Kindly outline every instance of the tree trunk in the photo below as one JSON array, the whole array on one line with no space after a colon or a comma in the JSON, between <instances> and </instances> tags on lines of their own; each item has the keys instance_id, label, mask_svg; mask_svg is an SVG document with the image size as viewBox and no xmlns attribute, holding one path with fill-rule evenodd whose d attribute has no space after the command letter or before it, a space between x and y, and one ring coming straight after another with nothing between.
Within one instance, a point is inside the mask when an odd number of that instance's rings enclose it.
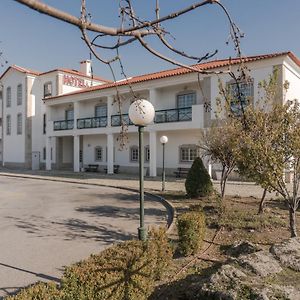
<instances>
[{"instance_id":1,"label":"tree trunk","mask_svg":"<svg viewBox=\"0 0 300 300\"><path fill-rule=\"evenodd\" d=\"M264 189L263 193L259 206L258 214L263 214L265 205L265 199L267 191L267 189Z\"/></svg>"},{"instance_id":2,"label":"tree trunk","mask_svg":"<svg viewBox=\"0 0 300 300\"><path fill-rule=\"evenodd\" d=\"M294 207L289 207L289 213L290 223L290 227L291 237L297 237L296 220L296 209L292 208Z\"/></svg>"}]
</instances>

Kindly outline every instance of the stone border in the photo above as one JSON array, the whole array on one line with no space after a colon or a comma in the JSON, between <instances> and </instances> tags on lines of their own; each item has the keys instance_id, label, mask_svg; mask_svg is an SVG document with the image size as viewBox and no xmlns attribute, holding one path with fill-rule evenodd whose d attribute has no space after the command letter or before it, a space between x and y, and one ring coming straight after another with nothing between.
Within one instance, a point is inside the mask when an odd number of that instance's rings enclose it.
<instances>
[{"instance_id":1,"label":"stone border","mask_svg":"<svg viewBox=\"0 0 300 300\"><path fill-rule=\"evenodd\" d=\"M13 174L4 173L4 174L0 172L0 176L5 177L19 178L30 179L41 180L55 182L67 183L74 184L78 184L94 186L114 188L139 193L139 190L136 190L136 189L104 184L96 183L81 182L74 180L70 179L70 180L64 178L50 177L52 176L46 177L35 175ZM168 233L173 229L175 222L175 218L176 210L174 206L167 200L161 196L155 195L149 192L145 191L145 195L149 197L155 198L157 200L166 208L167 214L167 227L168 225L167 233Z\"/></svg>"}]
</instances>

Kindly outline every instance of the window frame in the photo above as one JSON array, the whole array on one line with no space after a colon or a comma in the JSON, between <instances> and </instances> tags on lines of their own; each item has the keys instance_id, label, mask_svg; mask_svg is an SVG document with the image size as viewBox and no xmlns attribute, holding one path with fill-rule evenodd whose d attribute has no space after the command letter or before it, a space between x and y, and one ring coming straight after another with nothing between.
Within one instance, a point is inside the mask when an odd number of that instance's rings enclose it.
<instances>
[{"instance_id":1,"label":"window frame","mask_svg":"<svg viewBox=\"0 0 300 300\"><path fill-rule=\"evenodd\" d=\"M44 98L52 96L52 81L48 81L44 83ZM50 90L49 88L50 85ZM47 90L48 88L48 92Z\"/></svg>"},{"instance_id":2,"label":"window frame","mask_svg":"<svg viewBox=\"0 0 300 300\"><path fill-rule=\"evenodd\" d=\"M18 113L17 116L17 135L22 135L23 127L23 122L22 113Z\"/></svg>"},{"instance_id":3,"label":"window frame","mask_svg":"<svg viewBox=\"0 0 300 300\"><path fill-rule=\"evenodd\" d=\"M246 82L247 81L236 82L232 80L226 83L226 89L230 97L230 111L234 114L239 116L242 112L242 106L244 111L244 109L245 109L253 103L254 95L254 78L250 79L250 80ZM233 90L234 85L236 88L239 84L240 88L241 91L241 89L245 91L245 86L247 86L247 94L249 94L248 91L250 91L250 95L247 95L241 96L245 98L243 100L242 98L242 103L241 105L240 100L236 97L237 92L236 91L234 95L233 93L234 89Z\"/></svg>"},{"instance_id":4,"label":"window frame","mask_svg":"<svg viewBox=\"0 0 300 300\"><path fill-rule=\"evenodd\" d=\"M134 145L130 147L130 162L139 162L139 147L135 145ZM135 153L136 152L138 153Z\"/></svg>"},{"instance_id":5,"label":"window frame","mask_svg":"<svg viewBox=\"0 0 300 300\"><path fill-rule=\"evenodd\" d=\"M47 122L46 113L44 113L43 116L43 133L45 136L46 132Z\"/></svg>"},{"instance_id":6,"label":"window frame","mask_svg":"<svg viewBox=\"0 0 300 300\"><path fill-rule=\"evenodd\" d=\"M198 156L199 158L199 147L196 145L193 144L189 145L181 145L179 148L179 162L184 163L192 163ZM187 155L187 159L183 158L183 151L188 151ZM193 152L195 151L196 151L194 155Z\"/></svg>"},{"instance_id":7,"label":"window frame","mask_svg":"<svg viewBox=\"0 0 300 300\"><path fill-rule=\"evenodd\" d=\"M103 148L100 146L96 146L94 149L94 161L97 162L102 162L103 160ZM99 159L98 155L98 153L99 149L101 154L99 155L101 156Z\"/></svg>"},{"instance_id":8,"label":"window frame","mask_svg":"<svg viewBox=\"0 0 300 300\"><path fill-rule=\"evenodd\" d=\"M147 144L144 148L144 152L145 162L150 162L150 146L148 145Z\"/></svg>"},{"instance_id":9,"label":"window frame","mask_svg":"<svg viewBox=\"0 0 300 300\"><path fill-rule=\"evenodd\" d=\"M101 105L96 105L94 109L94 113L95 117L107 117L107 105L103 104L102 105L100 104ZM106 111L105 115L97 115L97 108L100 107L102 108L103 106L105 109L105 113Z\"/></svg>"},{"instance_id":10,"label":"window frame","mask_svg":"<svg viewBox=\"0 0 300 300\"><path fill-rule=\"evenodd\" d=\"M22 105L23 99L23 87L21 83L17 85L17 105Z\"/></svg>"},{"instance_id":11,"label":"window frame","mask_svg":"<svg viewBox=\"0 0 300 300\"><path fill-rule=\"evenodd\" d=\"M197 103L197 92L195 91L183 91L185 92L181 92L176 95L176 106L179 110L181 108L191 107ZM185 105L183 106L179 105L179 101L180 99L178 98L187 96L189 95L193 95L194 97L193 101L191 102L194 102L190 105ZM188 99L184 100L187 101L187 100Z\"/></svg>"},{"instance_id":12,"label":"window frame","mask_svg":"<svg viewBox=\"0 0 300 300\"><path fill-rule=\"evenodd\" d=\"M11 115L7 114L9 115L6 115L6 135L11 135Z\"/></svg>"},{"instance_id":13,"label":"window frame","mask_svg":"<svg viewBox=\"0 0 300 300\"><path fill-rule=\"evenodd\" d=\"M11 99L12 93L11 88L10 86L6 88L6 106L7 108L11 107Z\"/></svg>"}]
</instances>

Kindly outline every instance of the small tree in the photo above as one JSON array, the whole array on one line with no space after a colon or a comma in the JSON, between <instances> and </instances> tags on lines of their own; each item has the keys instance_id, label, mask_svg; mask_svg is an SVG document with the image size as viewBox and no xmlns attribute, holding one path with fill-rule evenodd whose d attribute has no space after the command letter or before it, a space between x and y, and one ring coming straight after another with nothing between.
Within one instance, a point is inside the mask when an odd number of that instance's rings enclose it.
<instances>
[{"instance_id":1,"label":"small tree","mask_svg":"<svg viewBox=\"0 0 300 300\"><path fill-rule=\"evenodd\" d=\"M213 190L212 182L211 181L210 176L204 166L201 158L197 157L194 161L188 173L185 185L187 196L191 198L196 197L200 197L207 196L211 194Z\"/></svg>"},{"instance_id":2,"label":"small tree","mask_svg":"<svg viewBox=\"0 0 300 300\"><path fill-rule=\"evenodd\" d=\"M226 184L229 176L232 171L236 165L236 159L234 153L235 149L238 145L240 132L242 129L241 123L239 121L232 118L229 118L221 124L223 126L217 126L217 124L213 124L213 126L205 131L203 131L200 143L200 147L204 152L204 156L209 156L212 161L216 163L220 163L222 167L222 173L220 183L221 193L221 197L223 201L225 193Z\"/></svg>"},{"instance_id":3,"label":"small tree","mask_svg":"<svg viewBox=\"0 0 300 300\"><path fill-rule=\"evenodd\" d=\"M284 198L288 206L289 210L290 231L292 237L297 236L296 223L296 211L299 205L300 161L300 107L296 100L293 102L289 101L285 104L275 104L269 110L261 109L248 109L246 113L247 121L247 130L242 131L240 136L241 142L240 146L237 152L239 168L249 177L253 179L264 188L270 191L276 191ZM284 177L284 172L287 168L293 171L293 179L292 188L289 189Z\"/></svg>"}]
</instances>

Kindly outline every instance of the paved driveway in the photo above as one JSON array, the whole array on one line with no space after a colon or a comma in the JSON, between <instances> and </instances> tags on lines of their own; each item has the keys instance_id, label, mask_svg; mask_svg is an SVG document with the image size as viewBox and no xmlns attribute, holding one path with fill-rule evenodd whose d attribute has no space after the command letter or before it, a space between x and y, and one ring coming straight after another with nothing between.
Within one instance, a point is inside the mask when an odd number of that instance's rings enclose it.
<instances>
[{"instance_id":1,"label":"paved driveway","mask_svg":"<svg viewBox=\"0 0 300 300\"><path fill-rule=\"evenodd\" d=\"M126 240L136 235L139 219L139 203L137 194L119 189L99 187L76 184L53 182L30 179L0 177L0 297L15 291L24 286L40 280L58 280L62 273L63 267L86 257L90 254L99 252L105 247L116 241ZM166 223L166 210L161 204L146 197L145 210L145 224Z\"/></svg>"}]
</instances>

